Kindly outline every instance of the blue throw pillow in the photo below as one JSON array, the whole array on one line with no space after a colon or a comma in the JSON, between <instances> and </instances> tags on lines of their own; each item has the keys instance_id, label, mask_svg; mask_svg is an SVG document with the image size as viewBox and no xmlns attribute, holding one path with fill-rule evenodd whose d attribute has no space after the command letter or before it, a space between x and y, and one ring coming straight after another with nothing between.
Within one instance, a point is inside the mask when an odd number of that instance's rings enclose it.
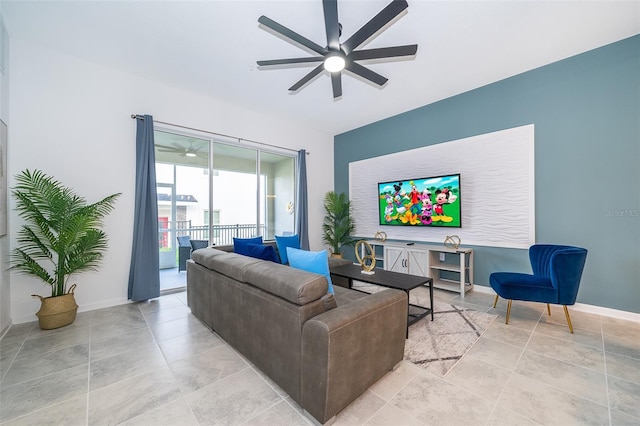
<instances>
[{"instance_id":1,"label":"blue throw pillow","mask_svg":"<svg viewBox=\"0 0 640 426\"><path fill-rule=\"evenodd\" d=\"M280 263L280 260L276 251L274 247L270 245L247 244L248 252L248 256L264 260Z\"/></svg>"},{"instance_id":2,"label":"blue throw pillow","mask_svg":"<svg viewBox=\"0 0 640 426\"><path fill-rule=\"evenodd\" d=\"M281 262L283 264L289 264L287 252L287 247L295 248L296 249L300 249L300 244L298 235L284 236L275 236L276 242L280 256Z\"/></svg>"},{"instance_id":3,"label":"blue throw pillow","mask_svg":"<svg viewBox=\"0 0 640 426\"><path fill-rule=\"evenodd\" d=\"M297 249L290 247L286 249L290 267L324 275L328 282L328 292L333 294L334 291L330 275L327 251L323 250L318 252L314 252Z\"/></svg>"},{"instance_id":4,"label":"blue throw pillow","mask_svg":"<svg viewBox=\"0 0 640 426\"><path fill-rule=\"evenodd\" d=\"M256 244L260 245L263 243L262 236L258 236L260 237L248 238L244 239L240 238L233 238L234 248L234 252L240 254L244 255L249 256L248 249L248 244Z\"/></svg>"}]
</instances>

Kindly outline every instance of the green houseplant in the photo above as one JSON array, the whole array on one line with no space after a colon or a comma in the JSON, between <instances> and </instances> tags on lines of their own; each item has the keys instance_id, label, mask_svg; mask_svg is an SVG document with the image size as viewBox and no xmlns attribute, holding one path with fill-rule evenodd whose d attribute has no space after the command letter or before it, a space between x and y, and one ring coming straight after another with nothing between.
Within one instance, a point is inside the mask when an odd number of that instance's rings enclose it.
<instances>
[{"instance_id":1,"label":"green houseplant","mask_svg":"<svg viewBox=\"0 0 640 426\"><path fill-rule=\"evenodd\" d=\"M325 213L322 226L323 234L323 242L330 246L333 257L342 257L342 246L353 244L356 240L351 236L355 231L356 226L352 211L351 203L344 192L339 194L333 191L330 191L325 194L324 201L324 207Z\"/></svg>"},{"instance_id":2,"label":"green houseplant","mask_svg":"<svg viewBox=\"0 0 640 426\"><path fill-rule=\"evenodd\" d=\"M16 184L12 191L12 195L16 200L16 210L24 222L17 234L17 246L10 253L10 267L21 273L38 277L51 287L51 297L40 297L42 305L38 315L41 328L56 328L73 323L77 309L73 295L74 284L67 292L68 279L74 274L90 270L96 270L107 246L107 236L101 229L103 218L113 210L114 204L120 193L111 195L93 204L87 204L86 200L60 182L38 170L31 171L27 169L16 175Z\"/></svg>"}]
</instances>

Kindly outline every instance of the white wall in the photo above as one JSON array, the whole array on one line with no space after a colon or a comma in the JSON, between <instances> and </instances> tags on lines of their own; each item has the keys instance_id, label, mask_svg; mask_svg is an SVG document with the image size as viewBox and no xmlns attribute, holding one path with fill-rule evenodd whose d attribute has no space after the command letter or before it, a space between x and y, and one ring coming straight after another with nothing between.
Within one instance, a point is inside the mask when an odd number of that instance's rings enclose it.
<instances>
[{"instance_id":1,"label":"white wall","mask_svg":"<svg viewBox=\"0 0 640 426\"><path fill-rule=\"evenodd\" d=\"M8 262L9 244L9 234L0 237L0 337L11 323L10 308L10 275L5 266ZM4 71L0 73L0 118L5 124L9 125L9 48L10 43L7 35L5 33L4 48L0 49L4 55ZM0 1L0 16L2 16L2 4Z\"/></svg>"},{"instance_id":2,"label":"white wall","mask_svg":"<svg viewBox=\"0 0 640 426\"><path fill-rule=\"evenodd\" d=\"M441 143L351 162L349 166L349 192L354 210L358 213L356 235L371 236L381 229L392 239L442 243L448 235L457 235L465 245L528 249L535 241L534 125L530 124ZM413 178L417 183L422 177L449 175L460 173L461 228L440 227L420 228L413 226L380 226L378 182L404 182L403 190L410 191L408 181ZM418 191L423 189L419 184Z\"/></svg>"},{"instance_id":3,"label":"white wall","mask_svg":"<svg viewBox=\"0 0 640 426\"><path fill-rule=\"evenodd\" d=\"M135 121L130 118L131 113L153 115L154 119L241 137L294 149L304 148L311 153L307 160L309 204L310 242L312 251L321 249L322 196L333 187L333 136L297 126L288 120L237 107L221 101L184 91L39 47L22 40L12 39L10 95L11 111L9 173L11 177L25 168L38 168L71 186L91 202L115 192L123 192L114 211L107 219L104 228L111 241L102 266L97 273L86 273L77 277L76 299L82 311L126 302L133 220L135 168ZM11 274L11 315L14 323L33 321L40 302L29 295L36 293L47 295L48 288L33 278ZM12 211L10 232L12 248L19 221Z\"/></svg>"}]
</instances>

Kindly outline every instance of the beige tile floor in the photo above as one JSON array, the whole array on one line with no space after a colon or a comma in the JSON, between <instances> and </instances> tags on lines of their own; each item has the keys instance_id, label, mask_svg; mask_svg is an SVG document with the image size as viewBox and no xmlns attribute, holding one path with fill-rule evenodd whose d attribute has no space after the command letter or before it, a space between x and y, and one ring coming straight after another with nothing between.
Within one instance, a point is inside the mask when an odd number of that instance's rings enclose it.
<instances>
[{"instance_id":1,"label":"beige tile floor","mask_svg":"<svg viewBox=\"0 0 640 426\"><path fill-rule=\"evenodd\" d=\"M190 315L184 292L164 296L147 303L126 305L79 314L74 324L58 330L41 331L35 323L14 325L0 341L0 425L213 425L309 425L309 421L301 415L299 406L227 344ZM469 292L463 302L453 293L436 291L437 300L466 305L479 310L496 312L499 317L460 362L444 378L436 377L405 361L337 415L335 425L640 425L640 324L572 311L575 335L569 333L561 307L553 307L549 318L544 305L514 302L511 324L504 325L506 303L502 301L492 310L493 296Z\"/></svg>"}]
</instances>

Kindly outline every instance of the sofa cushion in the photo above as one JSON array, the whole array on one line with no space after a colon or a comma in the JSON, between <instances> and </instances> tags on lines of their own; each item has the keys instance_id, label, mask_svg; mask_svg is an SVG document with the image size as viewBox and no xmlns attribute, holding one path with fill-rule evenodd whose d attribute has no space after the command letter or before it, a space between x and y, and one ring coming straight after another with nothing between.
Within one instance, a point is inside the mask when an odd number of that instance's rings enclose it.
<instances>
[{"instance_id":1,"label":"sofa cushion","mask_svg":"<svg viewBox=\"0 0 640 426\"><path fill-rule=\"evenodd\" d=\"M217 249L211 248L207 248L199 250L193 252L191 257L193 261L209 269L214 269L211 262L213 258L220 255L225 255L229 253Z\"/></svg>"},{"instance_id":2,"label":"sofa cushion","mask_svg":"<svg viewBox=\"0 0 640 426\"><path fill-rule=\"evenodd\" d=\"M330 275L327 251L324 250L317 252L308 251L287 247L287 254L290 266L293 268L301 269L306 271L324 275L326 277L328 284L328 293L334 293L333 287Z\"/></svg>"},{"instance_id":3,"label":"sofa cushion","mask_svg":"<svg viewBox=\"0 0 640 426\"><path fill-rule=\"evenodd\" d=\"M368 296L368 294L366 293L338 286L334 286L334 296L338 307L339 306L343 306L347 304L357 300Z\"/></svg>"},{"instance_id":4,"label":"sofa cushion","mask_svg":"<svg viewBox=\"0 0 640 426\"><path fill-rule=\"evenodd\" d=\"M229 253L209 248L193 251L193 261L207 268L218 272L241 282L247 282L245 275L246 269L257 263L262 263L265 261L251 257L233 253Z\"/></svg>"},{"instance_id":5,"label":"sofa cushion","mask_svg":"<svg viewBox=\"0 0 640 426\"><path fill-rule=\"evenodd\" d=\"M240 254L248 256L248 244L261 244L263 243L261 235L260 237L248 238L238 238L234 237L233 240L234 252Z\"/></svg>"},{"instance_id":6,"label":"sofa cushion","mask_svg":"<svg viewBox=\"0 0 640 426\"><path fill-rule=\"evenodd\" d=\"M281 263L288 264L287 247L291 247L293 248L300 249L299 235L293 235L291 236L275 236L277 247L280 254Z\"/></svg>"},{"instance_id":7,"label":"sofa cushion","mask_svg":"<svg viewBox=\"0 0 640 426\"><path fill-rule=\"evenodd\" d=\"M248 252L248 256L264 260L280 263L280 259L274 247L270 245L247 244Z\"/></svg>"},{"instance_id":8,"label":"sofa cushion","mask_svg":"<svg viewBox=\"0 0 640 426\"><path fill-rule=\"evenodd\" d=\"M327 294L327 282L324 276L296 269L283 265L272 262L259 261L248 267L244 274L246 281L256 287L287 300L298 305L304 305L314 301L318 300Z\"/></svg>"}]
</instances>

